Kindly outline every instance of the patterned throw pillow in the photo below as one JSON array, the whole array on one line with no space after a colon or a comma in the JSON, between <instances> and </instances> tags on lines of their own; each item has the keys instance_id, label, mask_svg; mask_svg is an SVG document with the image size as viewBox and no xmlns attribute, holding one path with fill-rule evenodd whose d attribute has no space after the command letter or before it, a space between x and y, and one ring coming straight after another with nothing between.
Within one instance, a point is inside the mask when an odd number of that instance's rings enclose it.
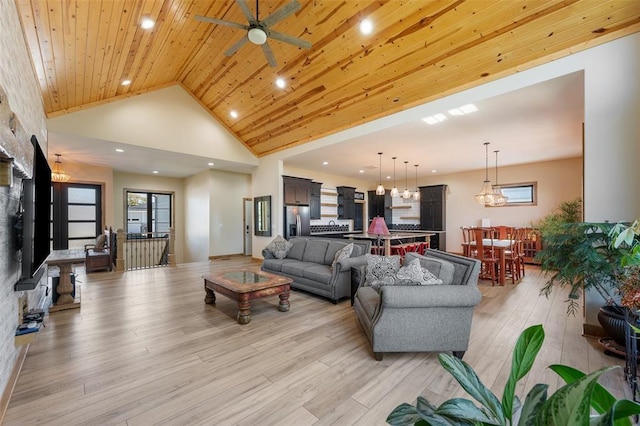
<instances>
[{"instance_id":1,"label":"patterned throw pillow","mask_svg":"<svg viewBox=\"0 0 640 426\"><path fill-rule=\"evenodd\" d=\"M365 284L378 289L380 285L393 284L395 275L400 268L400 256L383 256L367 254L366 257L367 266L366 267Z\"/></svg>"},{"instance_id":2,"label":"patterned throw pillow","mask_svg":"<svg viewBox=\"0 0 640 426\"><path fill-rule=\"evenodd\" d=\"M425 268L421 268L421 270L423 274L423 280L421 284L424 285L436 285L443 284L443 280L437 277L433 274L427 269ZM419 259L414 259L417 260Z\"/></svg>"},{"instance_id":3,"label":"patterned throw pillow","mask_svg":"<svg viewBox=\"0 0 640 426\"><path fill-rule=\"evenodd\" d=\"M354 243L350 243L345 246L336 252L334 258L333 262L331 266L331 269L333 269L334 265L339 261L346 259L350 257L352 253L354 248Z\"/></svg>"},{"instance_id":4,"label":"patterned throw pillow","mask_svg":"<svg viewBox=\"0 0 640 426\"><path fill-rule=\"evenodd\" d=\"M281 236L282 235L278 235L264 248L268 251L272 253L275 258L280 259L284 259L286 256L289 250L292 246L292 244Z\"/></svg>"},{"instance_id":5,"label":"patterned throw pillow","mask_svg":"<svg viewBox=\"0 0 640 426\"><path fill-rule=\"evenodd\" d=\"M423 284L424 279L424 275L421 267L419 259L413 259L412 261L400 268L396 275L397 281L408 282L419 285Z\"/></svg>"}]
</instances>

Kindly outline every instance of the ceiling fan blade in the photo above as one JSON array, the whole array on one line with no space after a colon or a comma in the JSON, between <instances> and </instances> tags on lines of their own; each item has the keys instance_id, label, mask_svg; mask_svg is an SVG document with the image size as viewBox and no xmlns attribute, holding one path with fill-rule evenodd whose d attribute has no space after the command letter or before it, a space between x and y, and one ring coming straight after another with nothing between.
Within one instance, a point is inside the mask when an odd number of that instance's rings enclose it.
<instances>
[{"instance_id":1,"label":"ceiling fan blade","mask_svg":"<svg viewBox=\"0 0 640 426\"><path fill-rule=\"evenodd\" d=\"M289 3L273 13L264 19L260 21L264 26L269 26L281 21L292 14L300 9L301 7L300 3L296 0L293 0Z\"/></svg>"},{"instance_id":2,"label":"ceiling fan blade","mask_svg":"<svg viewBox=\"0 0 640 426\"><path fill-rule=\"evenodd\" d=\"M236 2L242 11L246 19L251 23L253 23L257 21L246 2L245 0L236 0Z\"/></svg>"},{"instance_id":3,"label":"ceiling fan blade","mask_svg":"<svg viewBox=\"0 0 640 426\"><path fill-rule=\"evenodd\" d=\"M266 41L265 43L261 45L264 53L270 66L273 67L277 67L277 62L270 47Z\"/></svg>"},{"instance_id":4,"label":"ceiling fan blade","mask_svg":"<svg viewBox=\"0 0 640 426\"><path fill-rule=\"evenodd\" d=\"M291 44L307 49L311 48L312 44L310 42L282 33L270 30L267 30L268 37L279 41Z\"/></svg>"},{"instance_id":5,"label":"ceiling fan blade","mask_svg":"<svg viewBox=\"0 0 640 426\"><path fill-rule=\"evenodd\" d=\"M229 21L222 20L214 18L207 17L199 15L195 15L195 19L200 21L222 25L237 28L247 30L249 29L249 26L242 24Z\"/></svg>"},{"instance_id":6,"label":"ceiling fan blade","mask_svg":"<svg viewBox=\"0 0 640 426\"><path fill-rule=\"evenodd\" d=\"M243 37L226 51L223 53L227 56L231 56L238 51L241 47L245 45L249 40L247 35Z\"/></svg>"}]
</instances>

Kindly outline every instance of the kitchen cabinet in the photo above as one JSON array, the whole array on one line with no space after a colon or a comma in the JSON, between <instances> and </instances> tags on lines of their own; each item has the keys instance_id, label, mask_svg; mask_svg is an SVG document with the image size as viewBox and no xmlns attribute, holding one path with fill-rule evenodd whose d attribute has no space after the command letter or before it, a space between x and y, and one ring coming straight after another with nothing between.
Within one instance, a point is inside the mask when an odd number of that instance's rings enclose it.
<instances>
[{"instance_id":1,"label":"kitchen cabinet","mask_svg":"<svg viewBox=\"0 0 640 426\"><path fill-rule=\"evenodd\" d=\"M368 215L369 223L376 216L384 217L385 222L390 229L392 222L392 212L391 208L392 204L392 198L390 194L390 190L386 190L384 195L376 195L375 190L368 191Z\"/></svg>"},{"instance_id":2,"label":"kitchen cabinet","mask_svg":"<svg viewBox=\"0 0 640 426\"><path fill-rule=\"evenodd\" d=\"M310 201L310 195L311 179L283 176L283 180L284 204L289 205L309 205Z\"/></svg>"},{"instance_id":3,"label":"kitchen cabinet","mask_svg":"<svg viewBox=\"0 0 640 426\"><path fill-rule=\"evenodd\" d=\"M420 187L420 228L423 230L440 231L446 231L446 193L447 185L435 185ZM445 232L441 232L431 237L431 248L446 251L446 236Z\"/></svg>"},{"instance_id":4,"label":"kitchen cabinet","mask_svg":"<svg viewBox=\"0 0 640 426\"><path fill-rule=\"evenodd\" d=\"M309 201L310 208L310 219L321 219L321 191L322 183L316 182L310 182L310 203Z\"/></svg>"},{"instance_id":5,"label":"kitchen cabinet","mask_svg":"<svg viewBox=\"0 0 640 426\"><path fill-rule=\"evenodd\" d=\"M338 219L354 219L355 215L355 187L338 186L337 189L338 211Z\"/></svg>"}]
</instances>

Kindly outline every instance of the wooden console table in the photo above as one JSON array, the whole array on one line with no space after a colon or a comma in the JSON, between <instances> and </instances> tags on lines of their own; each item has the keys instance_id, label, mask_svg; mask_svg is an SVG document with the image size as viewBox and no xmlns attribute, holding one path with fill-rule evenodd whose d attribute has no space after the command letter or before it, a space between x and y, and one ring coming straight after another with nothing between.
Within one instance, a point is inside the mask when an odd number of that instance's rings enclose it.
<instances>
[{"instance_id":1,"label":"wooden console table","mask_svg":"<svg viewBox=\"0 0 640 426\"><path fill-rule=\"evenodd\" d=\"M83 249L72 249L70 250L55 250L51 252L46 261L48 266L57 266L60 270L59 282L57 286L58 299L54 305L50 307L49 311L53 312L70 309L80 308L80 304L79 291L76 295L78 300L76 302L71 295L73 288L71 280L71 268L73 264L84 264L85 260L85 254Z\"/></svg>"}]
</instances>

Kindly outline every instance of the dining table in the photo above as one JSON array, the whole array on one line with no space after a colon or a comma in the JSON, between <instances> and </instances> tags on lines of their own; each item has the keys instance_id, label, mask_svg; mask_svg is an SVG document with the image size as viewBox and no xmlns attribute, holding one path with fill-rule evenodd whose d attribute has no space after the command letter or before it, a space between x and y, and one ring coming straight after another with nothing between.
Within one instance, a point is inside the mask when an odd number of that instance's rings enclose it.
<instances>
[{"instance_id":1,"label":"dining table","mask_svg":"<svg viewBox=\"0 0 640 426\"><path fill-rule=\"evenodd\" d=\"M506 280L506 275L505 271L506 265L506 256L505 252L513 245L513 241L509 239L500 239L482 238L483 247L489 247L493 246L494 250L498 257L499 261L499 272L498 281L499 285L504 285ZM470 241L472 242L466 243L470 248L476 246L476 241Z\"/></svg>"},{"instance_id":2,"label":"dining table","mask_svg":"<svg viewBox=\"0 0 640 426\"><path fill-rule=\"evenodd\" d=\"M354 239L367 239L373 241L383 240L384 248L384 254L390 257L392 249L391 242L401 240L409 240L413 241L424 238L427 242L435 234L430 232L392 232L389 234L371 234L366 232L359 234L351 234L345 235L345 238Z\"/></svg>"}]
</instances>

